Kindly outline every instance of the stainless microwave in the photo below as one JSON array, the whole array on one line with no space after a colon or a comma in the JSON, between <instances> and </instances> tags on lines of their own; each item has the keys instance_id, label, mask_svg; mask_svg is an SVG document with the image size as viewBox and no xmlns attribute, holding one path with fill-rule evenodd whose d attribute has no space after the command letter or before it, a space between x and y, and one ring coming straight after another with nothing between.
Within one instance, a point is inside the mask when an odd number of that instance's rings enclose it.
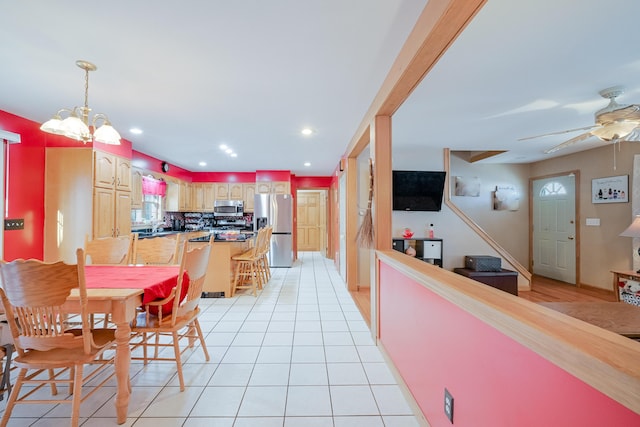
<instances>
[{"instance_id":1,"label":"stainless microwave","mask_svg":"<svg viewBox=\"0 0 640 427\"><path fill-rule=\"evenodd\" d=\"M235 216L243 216L244 212L244 205L243 201L239 200L216 200L214 203L214 217Z\"/></svg>"}]
</instances>

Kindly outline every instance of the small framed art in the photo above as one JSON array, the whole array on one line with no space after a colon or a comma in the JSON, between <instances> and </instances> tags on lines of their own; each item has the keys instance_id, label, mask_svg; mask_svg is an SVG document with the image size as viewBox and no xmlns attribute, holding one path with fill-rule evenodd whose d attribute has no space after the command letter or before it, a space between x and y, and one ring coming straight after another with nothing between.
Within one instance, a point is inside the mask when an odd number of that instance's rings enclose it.
<instances>
[{"instance_id":1,"label":"small framed art","mask_svg":"<svg viewBox=\"0 0 640 427\"><path fill-rule=\"evenodd\" d=\"M629 201L628 180L628 175L623 175L619 176L616 176L592 179L592 203L596 204L603 203L624 203Z\"/></svg>"}]
</instances>

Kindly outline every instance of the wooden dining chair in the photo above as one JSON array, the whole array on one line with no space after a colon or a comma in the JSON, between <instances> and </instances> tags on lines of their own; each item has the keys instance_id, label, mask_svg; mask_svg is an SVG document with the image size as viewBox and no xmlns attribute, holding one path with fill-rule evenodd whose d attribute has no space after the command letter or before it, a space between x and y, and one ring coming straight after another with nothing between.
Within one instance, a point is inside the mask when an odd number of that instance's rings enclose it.
<instances>
[{"instance_id":1,"label":"wooden dining chair","mask_svg":"<svg viewBox=\"0 0 640 427\"><path fill-rule=\"evenodd\" d=\"M132 264L155 265L171 265L180 263L179 255L180 251L178 237L159 237L139 239L136 232L133 242Z\"/></svg>"},{"instance_id":2,"label":"wooden dining chair","mask_svg":"<svg viewBox=\"0 0 640 427\"><path fill-rule=\"evenodd\" d=\"M133 239L134 235L131 233L126 236L102 238L90 240L88 235L85 236L84 252L86 258L84 263L89 264L122 265L130 263L133 244Z\"/></svg>"},{"instance_id":3,"label":"wooden dining chair","mask_svg":"<svg viewBox=\"0 0 640 427\"><path fill-rule=\"evenodd\" d=\"M71 426L78 426L80 405L114 375L102 376L103 370L114 362L105 351L115 343L114 329L92 329L87 311L87 296L84 273L84 253L82 249L77 249L77 265L70 265L62 262L46 263L36 260L18 260L11 262L0 262L0 273L2 280L0 299L4 308L16 351L13 363L20 371L11 390L5 411L0 422L0 426L6 427L15 404L41 404L46 403L71 405ZM79 313L81 320L80 328L71 329L66 321L67 315L62 308L73 289L78 292L80 305ZM56 397L58 384L67 384L72 399ZM47 385L51 387L52 399L43 400L42 395L33 393ZM89 393L82 395L82 387L87 381L100 378ZM84 364L96 364L98 369L93 369L85 375Z\"/></svg>"},{"instance_id":4,"label":"wooden dining chair","mask_svg":"<svg viewBox=\"0 0 640 427\"><path fill-rule=\"evenodd\" d=\"M132 360L143 360L146 365L150 360L164 361L175 361L180 385L180 390L184 392L184 381L182 369L181 355L188 349L193 347L193 342L198 338L206 360L210 359L202 331L198 319L200 311L199 304L208 267L211 245L211 240L209 244L187 251L187 242L184 242L183 252L177 284L167 298L145 304L143 313L139 314L132 325L132 349L143 348L143 357L132 356ZM166 354L160 353L160 348L173 347L173 358ZM187 340L187 345L181 349L180 342ZM149 356L149 348L153 348L153 355ZM161 339L169 336L169 340Z\"/></svg>"}]
</instances>

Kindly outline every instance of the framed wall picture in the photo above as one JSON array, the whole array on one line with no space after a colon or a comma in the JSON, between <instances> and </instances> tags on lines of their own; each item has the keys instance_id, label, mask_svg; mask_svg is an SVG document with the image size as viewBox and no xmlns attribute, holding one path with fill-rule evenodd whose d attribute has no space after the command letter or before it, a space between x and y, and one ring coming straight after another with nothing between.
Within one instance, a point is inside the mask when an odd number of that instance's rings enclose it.
<instances>
[{"instance_id":1,"label":"framed wall picture","mask_svg":"<svg viewBox=\"0 0 640 427\"><path fill-rule=\"evenodd\" d=\"M596 204L603 203L625 203L629 201L628 180L628 175L623 175L619 176L616 176L592 179L592 203Z\"/></svg>"}]
</instances>

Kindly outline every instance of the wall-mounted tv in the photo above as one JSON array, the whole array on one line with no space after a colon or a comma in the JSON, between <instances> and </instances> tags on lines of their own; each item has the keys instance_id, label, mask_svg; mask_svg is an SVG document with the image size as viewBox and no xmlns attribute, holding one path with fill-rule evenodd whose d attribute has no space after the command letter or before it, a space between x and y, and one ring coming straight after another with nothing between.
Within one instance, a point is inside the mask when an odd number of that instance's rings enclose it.
<instances>
[{"instance_id":1,"label":"wall-mounted tv","mask_svg":"<svg viewBox=\"0 0 640 427\"><path fill-rule=\"evenodd\" d=\"M442 202L446 172L442 171L410 171L394 170L392 173L392 209L395 211L440 211Z\"/></svg>"}]
</instances>

